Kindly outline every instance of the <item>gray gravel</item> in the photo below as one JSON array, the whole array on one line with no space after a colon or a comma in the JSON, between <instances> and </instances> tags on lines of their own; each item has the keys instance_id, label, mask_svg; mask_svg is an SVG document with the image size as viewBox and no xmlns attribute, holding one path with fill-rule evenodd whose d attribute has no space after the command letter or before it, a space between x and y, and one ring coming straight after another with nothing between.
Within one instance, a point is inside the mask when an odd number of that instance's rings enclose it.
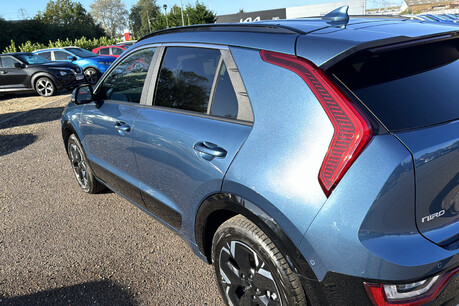
<instances>
[{"instance_id":1,"label":"gray gravel","mask_svg":"<svg viewBox=\"0 0 459 306\"><path fill-rule=\"evenodd\" d=\"M27 110L26 102L35 98L27 95L13 100L0 98L0 304L5 305L166 305L222 305L214 279L212 267L200 261L180 238L121 197L111 192L90 196L80 190L71 170L61 139L59 119L65 105L69 99L68 95L51 98L33 107L39 107L11 120L11 111L17 115ZM21 108L10 107L15 103L25 105ZM8 110L4 106L7 100Z\"/></svg>"}]
</instances>

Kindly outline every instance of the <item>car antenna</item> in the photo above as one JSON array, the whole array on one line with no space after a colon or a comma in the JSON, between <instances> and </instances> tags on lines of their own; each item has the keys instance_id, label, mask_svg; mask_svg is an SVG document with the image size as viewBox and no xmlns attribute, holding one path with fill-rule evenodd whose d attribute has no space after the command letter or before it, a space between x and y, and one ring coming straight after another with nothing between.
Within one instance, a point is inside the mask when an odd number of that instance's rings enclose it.
<instances>
[{"instance_id":1,"label":"car antenna","mask_svg":"<svg viewBox=\"0 0 459 306\"><path fill-rule=\"evenodd\" d=\"M349 17L348 12L349 6L346 5L338 8L328 13L321 18L324 20L328 20L328 22L326 22L332 26L342 28L346 28L347 25L349 21Z\"/></svg>"}]
</instances>

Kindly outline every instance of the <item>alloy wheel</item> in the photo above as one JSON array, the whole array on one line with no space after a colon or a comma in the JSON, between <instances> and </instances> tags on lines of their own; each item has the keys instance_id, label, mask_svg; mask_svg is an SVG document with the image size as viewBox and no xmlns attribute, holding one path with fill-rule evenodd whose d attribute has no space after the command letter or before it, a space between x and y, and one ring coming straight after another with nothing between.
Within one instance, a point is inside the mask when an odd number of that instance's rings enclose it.
<instances>
[{"instance_id":1,"label":"alloy wheel","mask_svg":"<svg viewBox=\"0 0 459 306\"><path fill-rule=\"evenodd\" d=\"M98 72L93 68L89 68L84 71L84 73L85 77L88 82L89 83L93 85L97 83L98 79Z\"/></svg>"},{"instance_id":2,"label":"alloy wheel","mask_svg":"<svg viewBox=\"0 0 459 306\"><path fill-rule=\"evenodd\" d=\"M38 93L42 96L52 96L54 93L54 85L51 80L50 80L47 78L41 78L37 81L36 85L36 89Z\"/></svg>"},{"instance_id":3,"label":"alloy wheel","mask_svg":"<svg viewBox=\"0 0 459 306\"><path fill-rule=\"evenodd\" d=\"M219 267L223 288L228 300L233 305L282 305L278 287L270 269L263 259L250 247L246 244L239 241L231 241L223 246L220 252Z\"/></svg>"},{"instance_id":4,"label":"alloy wheel","mask_svg":"<svg viewBox=\"0 0 459 306\"><path fill-rule=\"evenodd\" d=\"M74 143L73 142L70 146L69 151L69 155L72 165L73 170L79 183L83 189L84 189L88 188L89 176L86 163L82 155L82 153L79 147Z\"/></svg>"}]
</instances>

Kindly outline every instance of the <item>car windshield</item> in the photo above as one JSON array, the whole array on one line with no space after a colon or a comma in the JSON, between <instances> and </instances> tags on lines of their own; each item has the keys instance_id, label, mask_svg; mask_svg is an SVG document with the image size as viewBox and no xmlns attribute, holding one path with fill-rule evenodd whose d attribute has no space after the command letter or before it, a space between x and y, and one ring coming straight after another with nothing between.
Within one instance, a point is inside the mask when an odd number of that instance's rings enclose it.
<instances>
[{"instance_id":1,"label":"car windshield","mask_svg":"<svg viewBox=\"0 0 459 306\"><path fill-rule=\"evenodd\" d=\"M16 56L24 62L31 65L35 64L39 64L51 62L49 60L45 58L38 55L32 54L21 54Z\"/></svg>"},{"instance_id":2,"label":"car windshield","mask_svg":"<svg viewBox=\"0 0 459 306\"><path fill-rule=\"evenodd\" d=\"M78 56L84 58L94 57L99 56L93 53L88 50L80 48L65 48L65 50L69 51Z\"/></svg>"}]
</instances>

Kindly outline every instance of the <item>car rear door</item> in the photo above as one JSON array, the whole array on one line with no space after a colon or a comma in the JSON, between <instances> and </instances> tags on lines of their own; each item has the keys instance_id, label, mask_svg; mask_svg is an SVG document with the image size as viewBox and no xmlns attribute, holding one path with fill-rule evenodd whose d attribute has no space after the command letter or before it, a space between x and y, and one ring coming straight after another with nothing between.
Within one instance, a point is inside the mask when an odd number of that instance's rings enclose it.
<instances>
[{"instance_id":1,"label":"car rear door","mask_svg":"<svg viewBox=\"0 0 459 306\"><path fill-rule=\"evenodd\" d=\"M211 194L219 193L224 176L230 164L252 129L253 116L250 104L236 66L228 49L220 47L186 45L188 46L165 46L161 48L161 63L155 65L155 78L150 83L150 89L146 103L151 105L144 108L137 119L134 134L135 151L141 182L141 192L146 208L152 213L170 225L190 235L195 229L186 227L190 222L182 222L182 217L194 218L200 202Z\"/></svg>"},{"instance_id":2,"label":"car rear door","mask_svg":"<svg viewBox=\"0 0 459 306\"><path fill-rule=\"evenodd\" d=\"M139 189L139 176L135 160L132 136L135 126L135 121L140 112L144 98L144 84L148 74L148 69L155 52L155 48L145 48L132 53L119 62L107 75L95 90L96 98L94 102L85 105L79 121L83 145L92 167L97 177L104 181L109 186L136 203L142 205ZM134 66L137 61L142 61L146 65Z\"/></svg>"}]
</instances>

